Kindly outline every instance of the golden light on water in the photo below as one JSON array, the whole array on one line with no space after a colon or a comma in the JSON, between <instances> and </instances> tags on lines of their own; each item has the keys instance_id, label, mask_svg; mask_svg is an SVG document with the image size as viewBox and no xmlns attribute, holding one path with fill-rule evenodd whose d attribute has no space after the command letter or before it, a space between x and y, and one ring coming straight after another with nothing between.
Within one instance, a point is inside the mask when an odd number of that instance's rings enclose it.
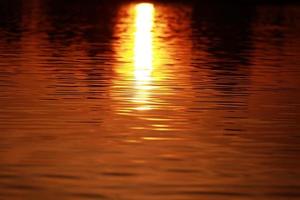
<instances>
[{"instance_id":1,"label":"golden light on water","mask_svg":"<svg viewBox=\"0 0 300 200\"><path fill-rule=\"evenodd\" d=\"M147 105L148 100L149 96L149 90L151 90L150 84L152 80L152 75L151 75L153 68L153 50L152 37L153 39L152 33L154 13L154 8L153 4L147 3L141 3L136 5L135 10L135 18L134 53L134 71L136 94L134 100L135 102L141 104L134 109L139 110L148 110L152 108Z\"/></svg>"},{"instance_id":2,"label":"golden light on water","mask_svg":"<svg viewBox=\"0 0 300 200\"><path fill-rule=\"evenodd\" d=\"M140 3L136 4L130 4L125 6L120 9L118 17L118 22L115 28L116 38L119 38L115 44L115 50L118 63L115 67L116 76L113 81L113 87L112 91L113 99L117 101L126 101L116 103L117 107L117 113L123 115L129 115L133 113L138 114L134 111L150 111L142 114L153 114L171 102L165 99L172 91L172 88L162 84L173 74L169 74L170 70L169 65L178 66L184 65L184 62L177 65L173 63L181 61L177 59L172 59L172 53L175 49L169 48L177 41L175 40L170 43L166 38L170 31L167 28L167 24L171 24L166 16L173 14L170 10L160 5L155 5L151 3ZM120 98L119 93L120 90L126 90L125 97ZM175 77L181 77L180 73ZM187 41L184 46L188 46ZM161 19L157 19L159 15ZM177 52L173 56L177 56ZM184 27L185 31L188 28Z\"/></svg>"},{"instance_id":3,"label":"golden light on water","mask_svg":"<svg viewBox=\"0 0 300 200\"><path fill-rule=\"evenodd\" d=\"M137 4L135 9L136 13L135 24L136 31L135 34L134 61L136 74L135 74L137 79L139 80L143 80L147 78L147 74L151 71L152 67L152 35L153 19L154 9L153 4L147 3L140 3L142 4Z\"/></svg>"},{"instance_id":4,"label":"golden light on water","mask_svg":"<svg viewBox=\"0 0 300 200\"><path fill-rule=\"evenodd\" d=\"M153 99L154 81L156 81L156 76L157 72L154 64L156 57L154 40L153 42L154 34L155 8L153 4L149 3L140 3L136 4L132 4L125 6L120 9L120 14L118 18L119 22L115 29L116 37L120 38L116 46L116 55L120 64L116 65L115 69L117 76L113 84L116 90L124 89L124 85L130 85L130 90L126 94L128 95L126 99L131 106L126 108L122 106L117 109L119 114L126 115L130 113L134 110L144 111L153 109ZM116 97L115 100L120 99Z\"/></svg>"}]
</instances>

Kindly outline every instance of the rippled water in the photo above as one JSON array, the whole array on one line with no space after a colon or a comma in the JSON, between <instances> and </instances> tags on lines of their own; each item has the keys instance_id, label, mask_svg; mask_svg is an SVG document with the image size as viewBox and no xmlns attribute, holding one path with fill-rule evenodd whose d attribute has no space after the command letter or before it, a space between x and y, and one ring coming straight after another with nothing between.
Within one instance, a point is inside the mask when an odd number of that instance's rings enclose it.
<instances>
[{"instance_id":1,"label":"rippled water","mask_svg":"<svg viewBox=\"0 0 300 200\"><path fill-rule=\"evenodd\" d=\"M110 199L135 200L158 199L171 200L262 199L300 199L300 101L300 7L295 5L214 5L183 3L159 3L149 4L127 3L109 3L102 1L90 1L85 4L81 1L5 0L0 3L0 200L62 199Z\"/></svg>"}]
</instances>

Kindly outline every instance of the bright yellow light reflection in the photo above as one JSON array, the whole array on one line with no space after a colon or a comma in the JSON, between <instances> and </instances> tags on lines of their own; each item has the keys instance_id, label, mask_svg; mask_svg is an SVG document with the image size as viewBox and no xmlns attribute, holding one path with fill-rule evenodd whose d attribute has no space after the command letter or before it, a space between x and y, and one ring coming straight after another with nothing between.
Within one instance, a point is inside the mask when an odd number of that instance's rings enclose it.
<instances>
[{"instance_id":1,"label":"bright yellow light reflection","mask_svg":"<svg viewBox=\"0 0 300 200\"><path fill-rule=\"evenodd\" d=\"M191 8L187 7L167 6L163 4L139 3L138 4L130 3L120 7L116 17L116 21L114 29L115 42L112 44L115 54L113 62L114 68L110 92L111 98L111 106L114 112L110 112L112 115L108 124L115 124L117 128L122 124L123 128L127 128L136 132L147 130L160 131L158 132L167 131L186 130L190 128L189 124L191 120L185 117L192 115L184 113L192 102L188 99L195 97L191 92L192 86L189 82L193 79L189 76L190 57L192 48L190 37L190 24ZM178 90L174 86L179 83L179 87L184 88L182 95L178 96ZM144 140L151 140L151 134L150 136ZM172 36L172 40L168 39Z\"/></svg>"},{"instance_id":2,"label":"bright yellow light reflection","mask_svg":"<svg viewBox=\"0 0 300 200\"><path fill-rule=\"evenodd\" d=\"M152 32L153 16L154 8L152 4L146 3L136 4L136 16L135 23L136 27L135 38L135 46L134 53L135 55L134 60L135 64L136 78L139 80L147 78L147 74L151 71L152 67Z\"/></svg>"},{"instance_id":3,"label":"bright yellow light reflection","mask_svg":"<svg viewBox=\"0 0 300 200\"><path fill-rule=\"evenodd\" d=\"M152 108L146 105L149 93L149 90L151 90L150 84L152 79L151 75L152 71L153 50L152 37L152 32L154 13L154 8L153 4L147 3L141 3L136 5L135 10L135 30L134 53L134 71L135 81L137 93L134 99L134 101L141 104L135 109L140 110L148 110Z\"/></svg>"}]
</instances>

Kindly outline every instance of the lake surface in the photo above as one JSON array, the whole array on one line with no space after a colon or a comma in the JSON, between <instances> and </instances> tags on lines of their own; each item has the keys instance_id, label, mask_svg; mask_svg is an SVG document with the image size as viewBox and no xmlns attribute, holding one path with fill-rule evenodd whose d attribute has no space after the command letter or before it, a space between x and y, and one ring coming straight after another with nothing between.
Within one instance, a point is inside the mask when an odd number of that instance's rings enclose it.
<instances>
[{"instance_id":1,"label":"lake surface","mask_svg":"<svg viewBox=\"0 0 300 200\"><path fill-rule=\"evenodd\" d=\"M106 3L109 1L83 1L11 0L0 1L0 200L33 200L37 199L82 200L88 199L127 200L248 200L300 199L300 5L215 5L184 3L156 3L150 4L128 3Z\"/></svg>"}]
</instances>

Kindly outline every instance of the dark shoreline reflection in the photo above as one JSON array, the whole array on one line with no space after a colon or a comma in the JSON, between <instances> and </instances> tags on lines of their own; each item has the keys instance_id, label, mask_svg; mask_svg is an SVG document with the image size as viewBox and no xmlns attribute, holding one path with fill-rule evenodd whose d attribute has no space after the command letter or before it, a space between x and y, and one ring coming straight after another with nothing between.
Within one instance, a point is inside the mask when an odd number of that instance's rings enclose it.
<instances>
[{"instance_id":1,"label":"dark shoreline reflection","mask_svg":"<svg viewBox=\"0 0 300 200\"><path fill-rule=\"evenodd\" d=\"M101 91L105 85L96 83L99 81L97 80L105 79L105 73L110 73L109 64L106 64L108 60L113 59L112 53L113 33L113 28L111 25L115 20L116 11L119 7L112 4L94 3L84 4L80 1L69 2L55 1L53 2L49 1L47 9L51 28L47 33L51 44L56 45L52 48L61 50L61 52L57 52L54 56L68 54L72 51L80 52L86 55L79 55L74 58L78 63L80 69L80 73L86 73L86 78L82 81L87 83L91 93L91 98L97 98L97 86ZM81 65L85 63L89 68L82 68ZM70 69L74 63L70 62ZM65 13L70 13L66 17ZM102 16L98 16L100 12ZM66 70L70 70L68 67Z\"/></svg>"},{"instance_id":2,"label":"dark shoreline reflection","mask_svg":"<svg viewBox=\"0 0 300 200\"><path fill-rule=\"evenodd\" d=\"M193 21L194 37L199 39L195 41L195 48L204 48L209 57L204 65L210 69L216 85L216 89L228 94L232 94L237 93L246 92L247 84L249 84L249 71L251 67L251 60L253 48L252 33L253 19L255 16L255 7L251 5L228 5L218 4L208 5L196 4L194 7Z\"/></svg>"},{"instance_id":3,"label":"dark shoreline reflection","mask_svg":"<svg viewBox=\"0 0 300 200\"><path fill-rule=\"evenodd\" d=\"M132 200L157 199L179 199L194 200L203 199L258 200L292 198L299 198L300 178L299 163L300 79L299 61L300 43L300 7L295 5L218 4L192 1L167 1L141 4L129 1L81 0L2 0L0 4L0 193L0 199L59 199L66 200L81 199L128 199Z\"/></svg>"},{"instance_id":4,"label":"dark shoreline reflection","mask_svg":"<svg viewBox=\"0 0 300 200\"><path fill-rule=\"evenodd\" d=\"M22 6L21 0L13 0L11 1L1 1L0 4L0 29L2 34L9 34L7 35L3 35L2 39L10 41L15 41L19 38L21 30L21 24L20 24L22 16L21 17L22 10L21 12Z\"/></svg>"}]
</instances>

